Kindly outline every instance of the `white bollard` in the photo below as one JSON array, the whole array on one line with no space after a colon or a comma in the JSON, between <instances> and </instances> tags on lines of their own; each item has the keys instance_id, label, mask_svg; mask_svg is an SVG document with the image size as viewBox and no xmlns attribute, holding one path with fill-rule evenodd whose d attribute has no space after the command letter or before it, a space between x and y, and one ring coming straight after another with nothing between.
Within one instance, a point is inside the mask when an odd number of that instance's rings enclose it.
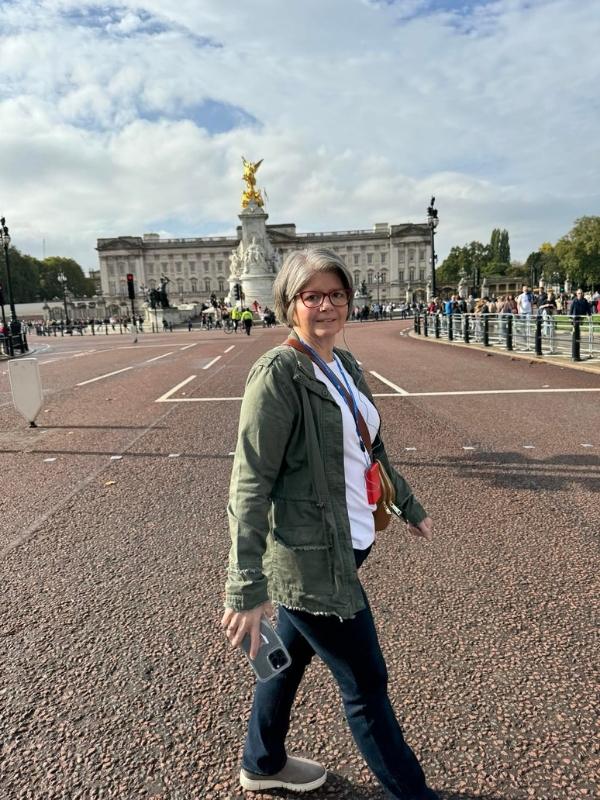
<instances>
[{"instance_id":1,"label":"white bollard","mask_svg":"<svg viewBox=\"0 0 600 800\"><path fill-rule=\"evenodd\" d=\"M9 360L8 367L11 388L15 409L30 423L30 427L37 427L35 421L42 407L43 397L38 361L34 357L15 360Z\"/></svg>"}]
</instances>

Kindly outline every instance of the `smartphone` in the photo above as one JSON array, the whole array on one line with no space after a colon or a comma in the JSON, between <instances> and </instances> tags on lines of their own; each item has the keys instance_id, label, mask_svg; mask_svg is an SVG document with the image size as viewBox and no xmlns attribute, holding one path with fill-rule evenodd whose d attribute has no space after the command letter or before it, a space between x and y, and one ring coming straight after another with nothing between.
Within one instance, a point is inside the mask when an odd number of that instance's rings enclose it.
<instances>
[{"instance_id":1,"label":"smartphone","mask_svg":"<svg viewBox=\"0 0 600 800\"><path fill-rule=\"evenodd\" d=\"M260 625L260 645L258 653L255 659L250 658L249 653L251 641L249 634L244 637L241 646L248 659L249 663L256 675L258 681L265 682L271 679L284 670L291 664L291 658L281 639L267 618L263 615Z\"/></svg>"}]
</instances>

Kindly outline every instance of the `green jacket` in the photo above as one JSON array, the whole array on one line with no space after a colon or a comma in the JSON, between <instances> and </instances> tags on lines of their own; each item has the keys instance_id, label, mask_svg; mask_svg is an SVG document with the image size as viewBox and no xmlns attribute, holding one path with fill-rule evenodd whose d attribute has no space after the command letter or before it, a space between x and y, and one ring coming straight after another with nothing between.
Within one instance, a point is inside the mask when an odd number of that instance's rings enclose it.
<instances>
[{"instance_id":1,"label":"green jacket","mask_svg":"<svg viewBox=\"0 0 600 800\"><path fill-rule=\"evenodd\" d=\"M311 360L305 354L283 345L270 350L256 362L249 373L241 409L238 440L232 471L228 511L232 543L230 553L225 605L236 610L250 610L269 599L288 608L349 618L364 607L353 551L346 502L344 467L342 413L325 385L316 378ZM408 484L390 465L383 443L378 434L373 443L374 455L380 460L393 481L396 491L396 503L407 520L416 524L426 517L426 513L414 497ZM360 368L350 353L336 349L336 353L360 390L373 400Z\"/></svg>"}]
</instances>

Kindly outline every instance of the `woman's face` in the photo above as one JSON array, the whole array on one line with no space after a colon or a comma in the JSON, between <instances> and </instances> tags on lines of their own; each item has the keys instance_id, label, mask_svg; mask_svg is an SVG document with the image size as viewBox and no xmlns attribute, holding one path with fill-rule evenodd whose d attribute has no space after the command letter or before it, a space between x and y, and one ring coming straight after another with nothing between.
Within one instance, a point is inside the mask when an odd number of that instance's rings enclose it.
<instances>
[{"instance_id":1,"label":"woman's face","mask_svg":"<svg viewBox=\"0 0 600 800\"><path fill-rule=\"evenodd\" d=\"M323 341L323 343L332 344L335 337L342 329L346 320L348 311L348 304L341 306L334 306L329 297L324 297L320 306L313 308L307 308L299 295L295 300L295 308L293 318L294 325L302 338L311 341ZM345 286L336 272L318 272L313 275L302 288L301 293L313 291L326 294L333 291L345 291Z\"/></svg>"}]
</instances>

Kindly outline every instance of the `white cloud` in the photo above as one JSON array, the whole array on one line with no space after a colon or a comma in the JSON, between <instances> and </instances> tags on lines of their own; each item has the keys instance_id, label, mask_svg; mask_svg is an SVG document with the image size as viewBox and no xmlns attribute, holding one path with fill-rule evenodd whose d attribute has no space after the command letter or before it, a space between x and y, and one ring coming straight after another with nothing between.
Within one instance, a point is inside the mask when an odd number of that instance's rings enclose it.
<instances>
[{"instance_id":1,"label":"white cloud","mask_svg":"<svg viewBox=\"0 0 600 800\"><path fill-rule=\"evenodd\" d=\"M123 2L113 8L79 0L18 1L0 7L0 72L4 76L0 104L0 197L16 246L40 256L42 237L47 239L47 251L76 257L87 267L94 267L96 237L161 228L176 236L235 230L241 187L240 155L266 159L258 175L268 191L270 221L296 222L299 230L367 227L379 221L423 220L430 195L435 193L441 220L438 237L441 256L452 246L475 238L486 240L495 225L509 228L514 255L524 257L544 240L554 240L568 230L576 216L598 212L598 145L600 58L600 14L595 0L499 0L490 3L370 2L363 0L280 2L268 0L224 4L218 0L183 0L169 7L155 1ZM245 113L259 121L215 134Z\"/></svg>"}]
</instances>

